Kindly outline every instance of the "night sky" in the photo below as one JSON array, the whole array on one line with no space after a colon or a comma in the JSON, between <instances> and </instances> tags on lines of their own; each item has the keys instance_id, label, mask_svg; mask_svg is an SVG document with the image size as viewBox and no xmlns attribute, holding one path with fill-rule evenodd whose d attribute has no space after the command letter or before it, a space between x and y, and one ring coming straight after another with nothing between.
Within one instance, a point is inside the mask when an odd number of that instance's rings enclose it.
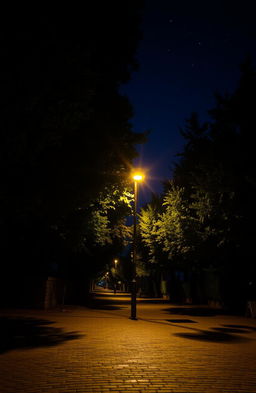
<instances>
[{"instance_id":1,"label":"night sky","mask_svg":"<svg viewBox=\"0 0 256 393\"><path fill-rule=\"evenodd\" d=\"M134 131L139 132L151 130L148 141L145 145L137 147L140 155L134 165L148 168L150 177L147 186L142 188L141 202L149 201L150 195L149 189L159 194L162 190L162 180L171 178L172 172L172 165L176 158L177 153L181 152L184 141L179 132L179 128L184 126L185 120L193 111L198 112L202 121L207 120L207 111L215 105L214 92L226 93L232 92L237 85L240 73L239 66L249 54L255 64L256 25L255 20L255 6L253 1L234 2L226 1L165 1L145 0L145 4L141 28L144 36L138 47L137 58L139 65L139 71L133 74L130 82L121 88L121 92L129 97L134 109L134 116L132 120Z\"/></svg>"}]
</instances>

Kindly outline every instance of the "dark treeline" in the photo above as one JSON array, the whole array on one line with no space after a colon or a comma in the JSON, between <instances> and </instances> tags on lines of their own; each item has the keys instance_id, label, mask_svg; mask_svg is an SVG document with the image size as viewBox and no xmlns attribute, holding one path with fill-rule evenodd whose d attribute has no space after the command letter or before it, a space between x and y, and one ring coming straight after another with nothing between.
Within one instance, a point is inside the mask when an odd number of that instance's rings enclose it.
<instances>
[{"instance_id":1,"label":"dark treeline","mask_svg":"<svg viewBox=\"0 0 256 393\"><path fill-rule=\"evenodd\" d=\"M128 100L118 93L119 85L128 81L132 71L136 69L136 47L141 36L139 28L140 1L127 4L115 2L111 4L102 2L76 9L68 7L55 12L50 9L6 13L1 23L0 52L1 141L0 148L1 190L0 216L1 260L1 283L8 281L13 276L81 275L102 265L101 254L96 255L97 241L100 235L97 231L107 206L120 203L120 196L127 186L127 178L132 160L136 155L135 145L143 140L144 136L133 133L129 120L132 115L132 108ZM104 218L115 223L128 212L121 203L120 212ZM108 241L101 238L101 243L111 243L109 232ZM114 195L112 202L104 200Z\"/></svg>"},{"instance_id":2,"label":"dark treeline","mask_svg":"<svg viewBox=\"0 0 256 393\"><path fill-rule=\"evenodd\" d=\"M255 107L256 75L249 60L241 66L241 79L235 92L230 95L216 95L216 106L209 112L211 121L201 124L196 113L188 119L182 133L185 139L185 146L174 169L173 179L165 184L165 191L162 199L154 201L142 210L140 224L143 248L142 253L150 268L163 272L168 277L172 277L171 298L175 300L191 299L196 302L210 300L219 302L231 307L244 309L245 301L255 297L256 262L255 239L256 202ZM179 280L180 294L173 289Z\"/></svg>"}]
</instances>

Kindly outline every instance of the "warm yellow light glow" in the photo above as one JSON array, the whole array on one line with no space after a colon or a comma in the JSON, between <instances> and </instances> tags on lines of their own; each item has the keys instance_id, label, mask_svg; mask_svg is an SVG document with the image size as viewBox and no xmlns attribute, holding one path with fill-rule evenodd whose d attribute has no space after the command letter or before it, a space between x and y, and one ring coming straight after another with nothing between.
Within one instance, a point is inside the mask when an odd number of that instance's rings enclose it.
<instances>
[{"instance_id":1,"label":"warm yellow light glow","mask_svg":"<svg viewBox=\"0 0 256 393\"><path fill-rule=\"evenodd\" d=\"M140 173L137 173L133 174L133 179L136 181L142 181L144 177L144 175Z\"/></svg>"}]
</instances>

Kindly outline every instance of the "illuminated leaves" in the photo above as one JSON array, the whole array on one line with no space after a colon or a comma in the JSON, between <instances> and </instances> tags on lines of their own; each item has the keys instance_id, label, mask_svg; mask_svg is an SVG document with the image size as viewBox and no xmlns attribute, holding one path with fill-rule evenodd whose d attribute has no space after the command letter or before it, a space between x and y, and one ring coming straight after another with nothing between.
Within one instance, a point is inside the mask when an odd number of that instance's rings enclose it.
<instances>
[{"instance_id":1,"label":"illuminated leaves","mask_svg":"<svg viewBox=\"0 0 256 393\"><path fill-rule=\"evenodd\" d=\"M131 203L133 195L126 190L122 190L121 188L110 186L107 190L107 187L100 195L98 200L91 204L91 214L88 223L89 231L95 245L104 246L108 244L113 244L113 242L118 241L125 246L131 237L131 229L125 225L125 219L127 215L131 213Z\"/></svg>"},{"instance_id":2,"label":"illuminated leaves","mask_svg":"<svg viewBox=\"0 0 256 393\"><path fill-rule=\"evenodd\" d=\"M158 238L163 246L164 251L166 251L169 259L173 259L176 256L186 257L186 255L192 250L193 246L192 238L195 234L195 225L198 221L192 217L190 208L184 194L184 189L174 186L172 183L170 189L164 197L164 213L160 216L159 225L159 233Z\"/></svg>"},{"instance_id":3,"label":"illuminated leaves","mask_svg":"<svg viewBox=\"0 0 256 393\"><path fill-rule=\"evenodd\" d=\"M189 253L193 250L195 240L197 233L198 220L192 216L189 204L185 197L183 188L176 187L173 183L170 183L170 188L164 197L161 209L158 209L152 205L148 205L141 213L139 222L142 241L147 248L151 263L152 262L157 262L160 254L162 258L173 260L180 258L186 258Z\"/></svg>"}]
</instances>

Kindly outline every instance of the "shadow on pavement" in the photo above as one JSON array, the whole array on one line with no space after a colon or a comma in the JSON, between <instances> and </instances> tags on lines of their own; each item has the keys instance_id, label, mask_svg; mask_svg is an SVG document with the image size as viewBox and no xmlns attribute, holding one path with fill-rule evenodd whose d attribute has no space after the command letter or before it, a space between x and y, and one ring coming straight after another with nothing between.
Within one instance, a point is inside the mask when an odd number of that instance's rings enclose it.
<instances>
[{"instance_id":1,"label":"shadow on pavement","mask_svg":"<svg viewBox=\"0 0 256 393\"><path fill-rule=\"evenodd\" d=\"M97 310L120 310L126 307L122 306L119 306L125 303L125 302L120 301L122 302L111 301L110 299L106 300L102 299L90 299L90 300L86 302L86 307Z\"/></svg>"},{"instance_id":2,"label":"shadow on pavement","mask_svg":"<svg viewBox=\"0 0 256 393\"><path fill-rule=\"evenodd\" d=\"M193 333L175 333L174 335L177 337L185 338L195 340L211 342L233 343L237 343L241 342L250 341L250 339L245 337L235 335L223 332L214 331L202 330L198 330L197 332Z\"/></svg>"},{"instance_id":3,"label":"shadow on pavement","mask_svg":"<svg viewBox=\"0 0 256 393\"><path fill-rule=\"evenodd\" d=\"M124 307L117 306L106 304L98 303L94 302L96 303L92 303L85 305L89 308L91 308L97 310L120 310L126 308Z\"/></svg>"},{"instance_id":4,"label":"shadow on pavement","mask_svg":"<svg viewBox=\"0 0 256 393\"><path fill-rule=\"evenodd\" d=\"M167 321L173 323L196 323L198 322L188 319L169 319L165 321Z\"/></svg>"},{"instance_id":5,"label":"shadow on pavement","mask_svg":"<svg viewBox=\"0 0 256 393\"><path fill-rule=\"evenodd\" d=\"M78 339L83 336L75 332L65 332L60 328L48 326L55 322L46 320L31 318L3 316L5 317L0 317L0 354L1 354L14 349L28 349L47 346L54 346L70 340Z\"/></svg>"},{"instance_id":6,"label":"shadow on pavement","mask_svg":"<svg viewBox=\"0 0 256 393\"><path fill-rule=\"evenodd\" d=\"M251 331L256 331L256 327L244 325L239 325L229 324L225 324L222 326L229 328L241 329L245 329Z\"/></svg>"},{"instance_id":7,"label":"shadow on pavement","mask_svg":"<svg viewBox=\"0 0 256 393\"><path fill-rule=\"evenodd\" d=\"M130 300L129 295L125 294L116 293L116 296L114 293L108 292L106 293L92 293L90 297L87 300L85 305L89 308L99 310L120 310L124 308L129 304Z\"/></svg>"},{"instance_id":8,"label":"shadow on pavement","mask_svg":"<svg viewBox=\"0 0 256 393\"><path fill-rule=\"evenodd\" d=\"M228 333L248 333L248 330L243 329L239 328L235 328L221 327L216 327L218 328L214 328L212 329L219 332Z\"/></svg>"},{"instance_id":9,"label":"shadow on pavement","mask_svg":"<svg viewBox=\"0 0 256 393\"><path fill-rule=\"evenodd\" d=\"M168 322L169 326L173 326L188 330L190 332L173 333L174 336L188 339L208 342L219 343L217 342L224 343L237 343L244 342L252 340L251 339L243 336L231 334L228 332L219 331L219 328L211 328L211 330L205 330L178 324L181 323L198 323L195 321L190 320L174 319L170 319L163 321L159 321L147 319L140 319L146 322L166 325L166 322ZM241 333L241 329L236 330L234 329L231 333ZM248 333L248 330L243 332Z\"/></svg>"},{"instance_id":10,"label":"shadow on pavement","mask_svg":"<svg viewBox=\"0 0 256 393\"><path fill-rule=\"evenodd\" d=\"M209 330L205 330L186 326L182 326L182 328L190 330L190 332L186 333L174 333L175 336L194 340L205 341L209 342L236 343L250 341L250 338L244 337L239 334L244 333L248 333L248 330L244 330L240 328L230 327L214 327ZM170 321L172 320L167 320Z\"/></svg>"},{"instance_id":11,"label":"shadow on pavement","mask_svg":"<svg viewBox=\"0 0 256 393\"><path fill-rule=\"evenodd\" d=\"M222 315L226 314L226 311L221 309L214 309L207 307L196 307L190 306L192 307L172 307L164 309L162 310L168 312L171 314L183 315L192 316L198 316L207 317L211 316L213 317L217 315Z\"/></svg>"}]
</instances>

